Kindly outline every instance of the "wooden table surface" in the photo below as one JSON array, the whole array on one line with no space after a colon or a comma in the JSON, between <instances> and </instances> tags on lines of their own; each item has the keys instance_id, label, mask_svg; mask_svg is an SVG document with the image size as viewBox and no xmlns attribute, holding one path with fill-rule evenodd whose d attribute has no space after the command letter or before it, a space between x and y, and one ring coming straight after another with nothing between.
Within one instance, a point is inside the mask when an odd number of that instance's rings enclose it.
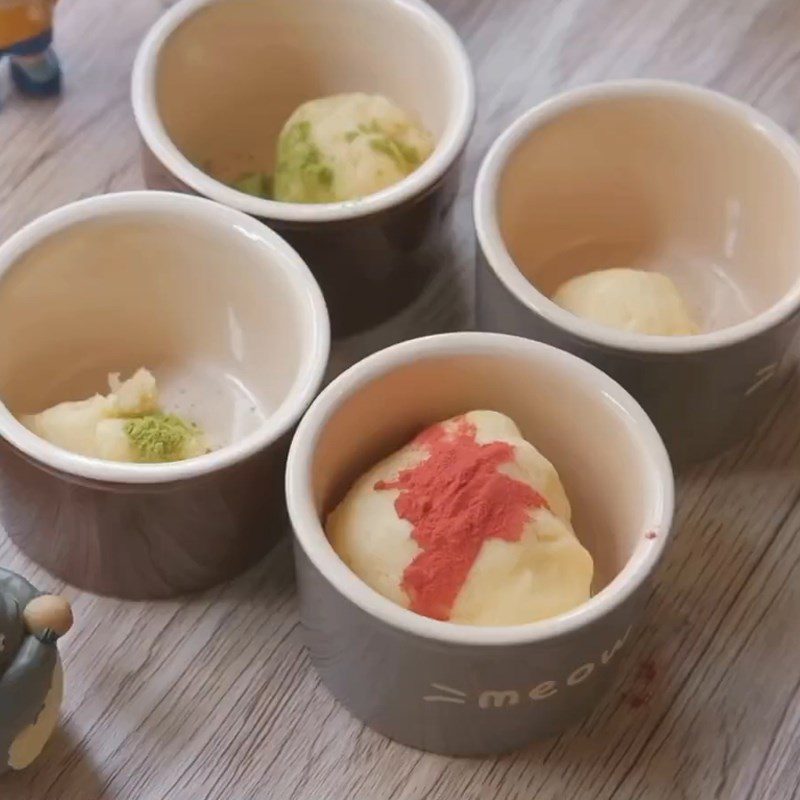
<instances>
[{"instance_id":1,"label":"wooden table surface","mask_svg":"<svg viewBox=\"0 0 800 800\"><path fill-rule=\"evenodd\" d=\"M454 760L408 750L360 726L321 687L301 643L289 547L286 540L242 578L200 596L170 602L134 603L96 597L63 586L22 557L0 533L0 563L25 574L42 588L62 590L75 606L78 626L62 644L68 683L62 729L32 769L0 780L1 800L283 800L505 798L690 798L800 798L800 431L797 382L789 381L780 403L751 440L721 458L680 474L676 532L618 685L583 724L560 737L495 760ZM479 114L459 205L459 266L467 288L473 264L469 195L477 164L493 137L521 112L557 90L605 78L639 76L681 79L717 88L750 102L794 132L800 121L800 1L786 0L439 0L435 3L464 35L479 84ZM0 237L62 203L99 193L141 187L137 140L128 98L130 65L143 32L169 2L154 0L62 0L56 41L66 67L67 90L60 102L24 102L12 92L4 67L0 80ZM334 368L398 338L470 325L470 309L452 301L453 287L441 283L391 326L336 347Z\"/></svg>"}]
</instances>

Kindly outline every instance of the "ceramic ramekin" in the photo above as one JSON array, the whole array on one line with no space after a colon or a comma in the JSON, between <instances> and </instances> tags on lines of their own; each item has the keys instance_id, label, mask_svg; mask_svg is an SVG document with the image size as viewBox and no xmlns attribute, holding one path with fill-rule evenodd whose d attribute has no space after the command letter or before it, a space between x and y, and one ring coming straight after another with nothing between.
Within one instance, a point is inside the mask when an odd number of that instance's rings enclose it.
<instances>
[{"instance_id":1,"label":"ceramic ramekin","mask_svg":"<svg viewBox=\"0 0 800 800\"><path fill-rule=\"evenodd\" d=\"M143 41L133 69L132 105L144 145L144 172L148 185L198 193L263 219L286 238L306 260L320 284L330 309L334 335L346 335L383 321L417 297L435 271L445 265L451 248L449 217L458 182L458 164L472 126L475 105L473 80L469 60L455 32L428 4L416 0L180 0L156 22ZM240 169L273 171L275 142L282 125L295 108L305 100L346 91L381 92L417 116L438 140L435 151L420 168L396 185L357 201L318 205L281 203L246 195L209 176L198 166L209 162L235 166L240 155L257 153L256 162L242 158Z\"/></svg>"},{"instance_id":2,"label":"ceramic ramekin","mask_svg":"<svg viewBox=\"0 0 800 800\"><path fill-rule=\"evenodd\" d=\"M800 322L800 151L794 139L772 121L745 104L706 89L670 82L635 80L594 85L557 96L525 113L496 140L482 165L476 185L474 213L478 240L478 320L480 329L513 333L554 344L592 361L626 387L650 414L676 461L689 461L713 455L745 435L766 413L781 383L782 364ZM690 337L647 336L600 326L563 310L548 299L561 281L580 273L608 267L653 268L672 276L703 331Z\"/></svg>"},{"instance_id":3,"label":"ceramic ramekin","mask_svg":"<svg viewBox=\"0 0 800 800\"><path fill-rule=\"evenodd\" d=\"M78 586L100 593L139 598L171 595L208 586L247 567L270 547L283 529L281 480L288 436L320 385L329 351L328 317L321 292L299 255L278 236L252 217L204 199L159 192L133 192L89 198L56 210L29 224L0 246L0 522L19 549L53 573ZM170 464L126 464L84 457L52 445L26 429L14 416L107 390L108 372L130 373L141 366L148 366L160 381L165 409L182 412L205 428L215 449L202 457Z\"/></svg>"},{"instance_id":4,"label":"ceramic ramekin","mask_svg":"<svg viewBox=\"0 0 800 800\"><path fill-rule=\"evenodd\" d=\"M534 738L557 733L590 711L613 678L641 609L646 582L665 549L673 514L673 478L666 451L651 421L626 391L595 367L563 351L518 337L481 333L454 333L413 340L388 348L360 362L332 382L314 402L298 428L290 450L286 479L288 506L294 532L302 621L312 660L328 688L353 714L380 732L403 743L434 752L463 755L495 753L521 747ZM468 410L485 408L507 413L558 470L573 507L575 529L595 560L595 587L590 601L568 613L526 626L476 627L431 620L394 604L368 587L339 559L326 538L322 522L358 475L431 423Z\"/></svg>"}]
</instances>

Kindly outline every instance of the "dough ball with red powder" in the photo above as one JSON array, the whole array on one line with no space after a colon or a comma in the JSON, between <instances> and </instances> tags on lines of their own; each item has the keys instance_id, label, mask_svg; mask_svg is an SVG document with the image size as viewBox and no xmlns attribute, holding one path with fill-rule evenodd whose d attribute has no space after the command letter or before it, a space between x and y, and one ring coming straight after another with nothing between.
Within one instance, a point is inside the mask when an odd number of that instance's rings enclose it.
<instances>
[{"instance_id":1,"label":"dough ball with red powder","mask_svg":"<svg viewBox=\"0 0 800 800\"><path fill-rule=\"evenodd\" d=\"M527 623L564 613L589 599L593 568L592 558L579 542L570 524L571 508L556 470L522 435L512 420L494 411L474 411L429 427L407 445L373 467L357 481L327 520L327 534L335 551L357 576L386 598L425 616L465 624L496 626Z\"/></svg>"}]
</instances>

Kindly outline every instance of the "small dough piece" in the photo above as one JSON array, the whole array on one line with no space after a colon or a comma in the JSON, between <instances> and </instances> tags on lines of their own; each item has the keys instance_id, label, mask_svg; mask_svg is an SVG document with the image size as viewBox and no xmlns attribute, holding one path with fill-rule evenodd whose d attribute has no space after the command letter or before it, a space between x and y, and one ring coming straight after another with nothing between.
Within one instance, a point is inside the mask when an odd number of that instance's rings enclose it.
<instances>
[{"instance_id":1,"label":"small dough piece","mask_svg":"<svg viewBox=\"0 0 800 800\"><path fill-rule=\"evenodd\" d=\"M576 315L613 328L642 334L671 336L690 335L698 333L698 328L691 318L684 301L673 281L662 273L622 268L595 271L575 277L561 285L552 297L555 303Z\"/></svg>"},{"instance_id":2,"label":"small dough piece","mask_svg":"<svg viewBox=\"0 0 800 800\"><path fill-rule=\"evenodd\" d=\"M159 403L157 387L155 377L146 368L139 368L131 378L121 382L119 373L111 373L108 378L110 388L116 399L116 413L122 416L129 416L158 413L159 409Z\"/></svg>"},{"instance_id":3,"label":"small dough piece","mask_svg":"<svg viewBox=\"0 0 800 800\"><path fill-rule=\"evenodd\" d=\"M138 459L132 442L124 429L130 420L122 418L101 419L96 425L95 434L96 439L95 444L97 457L107 460L123 462L134 462Z\"/></svg>"},{"instance_id":4,"label":"small dough piece","mask_svg":"<svg viewBox=\"0 0 800 800\"><path fill-rule=\"evenodd\" d=\"M99 394L85 400L61 403L34 415L23 415L19 420L28 428L43 439L66 450L86 456L96 456L96 428L101 420L112 417L116 412L116 399L113 395L103 396Z\"/></svg>"},{"instance_id":5,"label":"small dough piece","mask_svg":"<svg viewBox=\"0 0 800 800\"><path fill-rule=\"evenodd\" d=\"M20 416L20 421L35 434L55 445L78 454L112 461L149 463L181 460L204 454L209 450L205 437L199 428L174 415L161 413L155 377L147 370L141 367L129 380L121 381L118 372L108 376L111 392L106 396L98 394L85 400L63 402L37 414Z\"/></svg>"},{"instance_id":6,"label":"small dough piece","mask_svg":"<svg viewBox=\"0 0 800 800\"><path fill-rule=\"evenodd\" d=\"M433 137L405 112L384 96L352 93L321 98L304 103L288 119L279 136L273 189L275 201L301 203L323 203L353 200L376 192L398 182L415 170L428 158L434 147Z\"/></svg>"},{"instance_id":7,"label":"small dough piece","mask_svg":"<svg viewBox=\"0 0 800 800\"><path fill-rule=\"evenodd\" d=\"M564 613L589 599L593 568L592 560L575 535L570 523L571 509L555 467L524 439L512 419L493 411L473 411L433 426L400 450L380 462L359 478L336 509L327 518L326 531L332 547L353 572L373 589L399 605L436 618L464 624L493 626L522 624ZM425 551L415 536L415 524L398 511L398 499L406 490L395 486L437 456L441 467L441 486L437 486L438 477L427 474L428 481L411 503L411 508L429 514L438 512L439 528L433 531L434 537L453 541L429 562L431 581L438 581L450 566L437 558L467 559L467 573L444 613L428 613L413 600L407 579L410 565ZM521 487L523 493L532 491L543 503L523 508L519 531L497 530L483 538L476 556L468 555L469 541L485 533L479 530L459 541L464 528L458 522L503 519L503 507ZM485 468L491 445L499 462L494 470ZM446 475L454 460L461 464L459 474ZM492 483L492 473L500 475L501 486ZM473 507L475 514L462 517L463 509Z\"/></svg>"}]
</instances>

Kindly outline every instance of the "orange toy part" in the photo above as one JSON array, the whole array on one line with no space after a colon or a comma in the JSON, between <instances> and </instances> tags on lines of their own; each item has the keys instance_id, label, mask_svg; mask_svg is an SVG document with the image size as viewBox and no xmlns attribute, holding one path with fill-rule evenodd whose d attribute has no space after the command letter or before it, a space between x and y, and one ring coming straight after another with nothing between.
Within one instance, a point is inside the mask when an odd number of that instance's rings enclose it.
<instances>
[{"instance_id":1,"label":"orange toy part","mask_svg":"<svg viewBox=\"0 0 800 800\"><path fill-rule=\"evenodd\" d=\"M0 0L0 51L13 45L35 37L51 29L55 0Z\"/></svg>"}]
</instances>

